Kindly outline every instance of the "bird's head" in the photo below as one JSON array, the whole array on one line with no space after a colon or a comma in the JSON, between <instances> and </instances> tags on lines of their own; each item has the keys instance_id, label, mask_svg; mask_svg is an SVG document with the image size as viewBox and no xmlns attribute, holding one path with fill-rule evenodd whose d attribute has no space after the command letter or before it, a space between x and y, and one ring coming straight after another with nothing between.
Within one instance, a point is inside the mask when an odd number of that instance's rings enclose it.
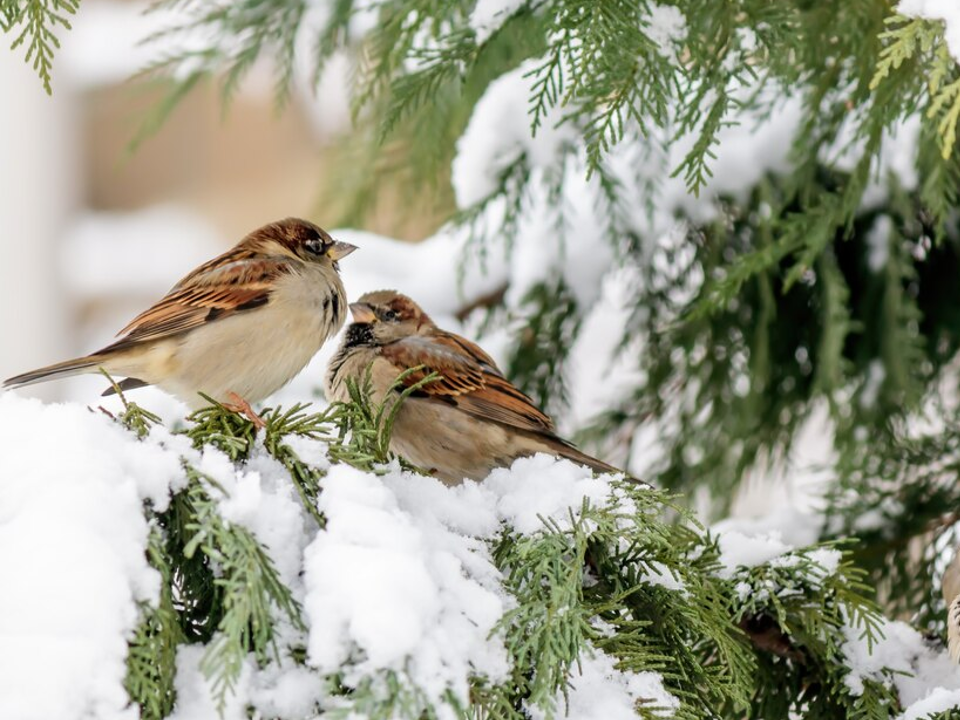
<instances>
[{"instance_id":1,"label":"bird's head","mask_svg":"<svg viewBox=\"0 0 960 720\"><path fill-rule=\"evenodd\" d=\"M331 266L339 272L338 261L358 248L350 243L335 240L326 231L310 222L295 218L288 218L267 225L251 233L248 240L257 245L265 252L290 256L305 262Z\"/></svg>"},{"instance_id":2,"label":"bird's head","mask_svg":"<svg viewBox=\"0 0 960 720\"><path fill-rule=\"evenodd\" d=\"M349 306L353 317L354 324L369 325L372 336L380 343L387 343L432 329L434 324L427 314L410 298L392 290L382 290L365 294Z\"/></svg>"}]
</instances>

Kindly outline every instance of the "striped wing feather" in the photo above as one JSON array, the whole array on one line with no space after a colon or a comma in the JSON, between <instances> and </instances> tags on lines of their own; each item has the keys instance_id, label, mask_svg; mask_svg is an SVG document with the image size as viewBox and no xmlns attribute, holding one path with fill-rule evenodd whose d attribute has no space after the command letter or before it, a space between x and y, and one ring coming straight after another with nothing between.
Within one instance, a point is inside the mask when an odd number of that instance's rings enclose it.
<instances>
[{"instance_id":1,"label":"striped wing feather","mask_svg":"<svg viewBox=\"0 0 960 720\"><path fill-rule=\"evenodd\" d=\"M176 335L204 324L265 304L277 278L290 271L289 263L283 259L258 256L243 249L237 249L202 266L175 285L166 296L135 318L117 334L123 336L112 348Z\"/></svg>"},{"instance_id":2,"label":"striped wing feather","mask_svg":"<svg viewBox=\"0 0 960 720\"><path fill-rule=\"evenodd\" d=\"M407 386L415 384L434 372L440 375L439 379L422 387L418 392L423 395L454 404L476 417L532 432L553 434L554 428L551 419L535 406L531 399L506 380L492 359L473 343L451 333L439 332L428 337L413 336L384 346L381 351L383 356L397 366L398 371L423 365L423 369L408 376L405 380Z\"/></svg>"}]
</instances>

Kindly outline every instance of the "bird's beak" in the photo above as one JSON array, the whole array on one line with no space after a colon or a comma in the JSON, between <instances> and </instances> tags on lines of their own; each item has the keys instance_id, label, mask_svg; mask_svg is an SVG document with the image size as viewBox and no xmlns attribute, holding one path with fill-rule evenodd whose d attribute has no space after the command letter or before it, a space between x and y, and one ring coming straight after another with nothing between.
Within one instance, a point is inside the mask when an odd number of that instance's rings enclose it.
<instances>
[{"instance_id":1,"label":"bird's beak","mask_svg":"<svg viewBox=\"0 0 960 720\"><path fill-rule=\"evenodd\" d=\"M376 316L371 306L365 303L359 302L354 302L349 305L354 321L360 323L370 323L376 321Z\"/></svg>"},{"instance_id":2,"label":"bird's beak","mask_svg":"<svg viewBox=\"0 0 960 720\"><path fill-rule=\"evenodd\" d=\"M337 241L327 250L326 254L334 261L338 261L357 250L357 246L345 242Z\"/></svg>"}]
</instances>

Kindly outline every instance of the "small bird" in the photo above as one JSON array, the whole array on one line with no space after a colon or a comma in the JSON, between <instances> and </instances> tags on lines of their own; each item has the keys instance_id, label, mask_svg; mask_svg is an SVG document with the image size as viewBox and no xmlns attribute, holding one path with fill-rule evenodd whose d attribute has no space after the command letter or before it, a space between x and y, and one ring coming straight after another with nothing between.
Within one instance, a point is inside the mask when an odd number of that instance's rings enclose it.
<instances>
[{"instance_id":1,"label":"small bird","mask_svg":"<svg viewBox=\"0 0 960 720\"><path fill-rule=\"evenodd\" d=\"M28 372L5 380L4 387L14 388L58 378L106 370L109 374L127 378L118 385L123 390L154 384L195 409L205 405L201 392L234 410L245 412L257 423L258 419L249 404L264 399L297 375L327 339L338 332L346 317L346 294L339 275L338 261L357 249L351 244L334 241L327 232L307 221L290 218L255 229L230 250L194 270L175 285L162 299L135 318L118 334L118 340L95 353Z\"/></svg>"},{"instance_id":2,"label":"small bird","mask_svg":"<svg viewBox=\"0 0 960 720\"><path fill-rule=\"evenodd\" d=\"M510 466L515 459L541 452L556 455L601 472L620 472L617 468L584 454L556 435L553 422L528 397L505 378L493 359L475 344L455 334L441 330L413 300L392 290L384 290L366 294L349 306L354 320L348 327L341 345L328 368L325 389L330 400L348 401L347 378L360 383L370 367L373 401L382 404L401 373L419 367L402 381L407 388L418 383L435 371L440 377L423 385L404 400L394 422L390 443L391 450L450 485L461 483L464 478L480 481L494 468Z\"/></svg>"}]
</instances>

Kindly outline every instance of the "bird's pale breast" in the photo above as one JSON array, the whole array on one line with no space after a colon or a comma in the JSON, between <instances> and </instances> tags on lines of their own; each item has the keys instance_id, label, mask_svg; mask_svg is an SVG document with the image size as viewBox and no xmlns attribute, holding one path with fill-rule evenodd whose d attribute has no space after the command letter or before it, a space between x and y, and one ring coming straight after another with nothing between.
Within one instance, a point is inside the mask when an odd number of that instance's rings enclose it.
<instances>
[{"instance_id":1,"label":"bird's pale breast","mask_svg":"<svg viewBox=\"0 0 960 720\"><path fill-rule=\"evenodd\" d=\"M308 272L288 276L281 279L267 304L247 312L242 312L210 323L178 339L171 359L177 370L155 384L198 408L206 403L197 395L201 391L218 400L225 400L229 392L237 393L250 402L262 400L287 383L303 369L329 337L336 333L343 322L346 302L342 285L331 267L332 278L318 269L310 268Z\"/></svg>"}]
</instances>

